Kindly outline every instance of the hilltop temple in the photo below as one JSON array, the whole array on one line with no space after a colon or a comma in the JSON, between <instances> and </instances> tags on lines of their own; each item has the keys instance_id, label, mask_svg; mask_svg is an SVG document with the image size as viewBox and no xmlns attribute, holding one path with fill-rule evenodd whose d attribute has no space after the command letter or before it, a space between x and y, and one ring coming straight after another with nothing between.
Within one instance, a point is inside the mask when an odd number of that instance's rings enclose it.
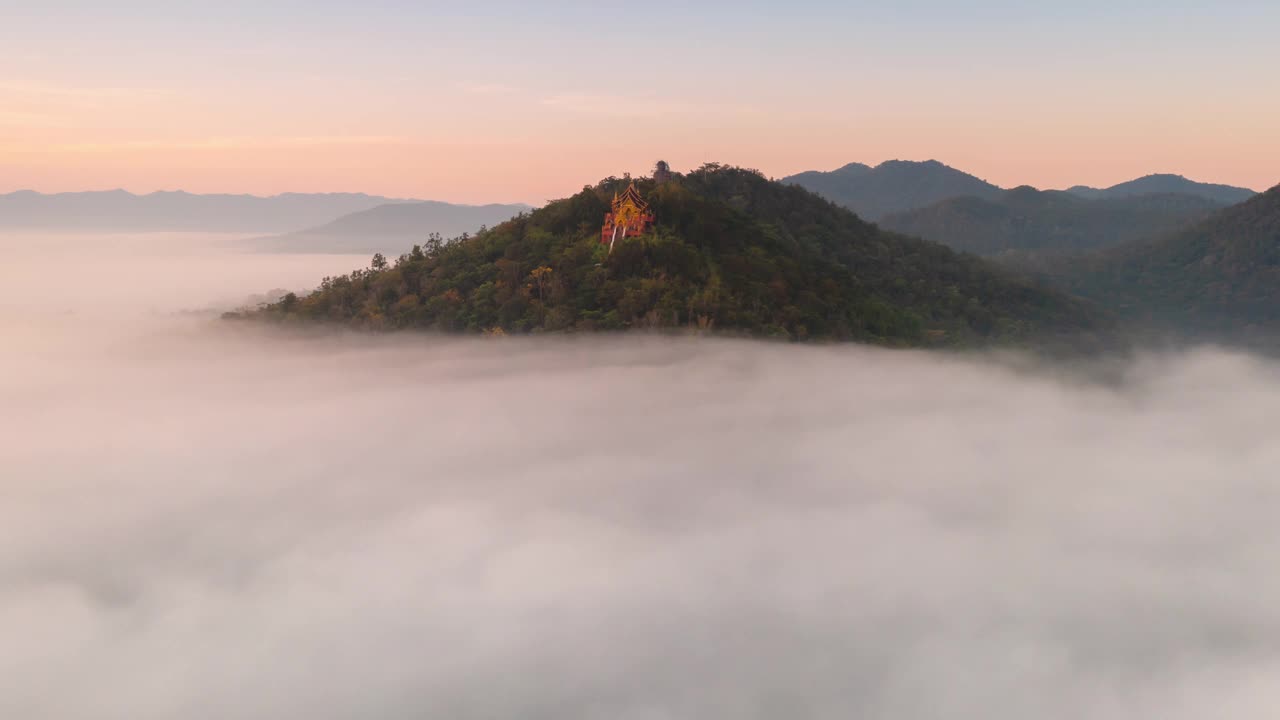
<instances>
[{"instance_id":1,"label":"hilltop temple","mask_svg":"<svg viewBox=\"0 0 1280 720\"><path fill-rule=\"evenodd\" d=\"M641 196L632 182L622 194L615 194L612 204L612 211L606 214L601 234L601 243L609 245L611 251L615 242L644 234L650 229L655 220L654 215L650 212L649 205Z\"/></svg>"}]
</instances>

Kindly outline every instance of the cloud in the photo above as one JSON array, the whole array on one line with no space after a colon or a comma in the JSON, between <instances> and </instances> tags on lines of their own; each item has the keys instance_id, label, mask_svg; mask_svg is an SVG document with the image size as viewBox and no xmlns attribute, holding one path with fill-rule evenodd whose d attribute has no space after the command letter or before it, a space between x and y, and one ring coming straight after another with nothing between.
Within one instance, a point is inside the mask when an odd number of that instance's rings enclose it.
<instances>
[{"instance_id":1,"label":"cloud","mask_svg":"<svg viewBox=\"0 0 1280 720\"><path fill-rule=\"evenodd\" d=\"M458 86L463 92L476 95L509 95L517 92L517 88L509 85L498 83L463 83Z\"/></svg>"},{"instance_id":2,"label":"cloud","mask_svg":"<svg viewBox=\"0 0 1280 720\"><path fill-rule=\"evenodd\" d=\"M647 118L677 115L700 115L709 113L738 115L756 113L755 109L749 106L724 104L700 101L690 101L639 95L626 95L570 92L551 95L543 98L540 104L554 109L581 114Z\"/></svg>"},{"instance_id":3,"label":"cloud","mask_svg":"<svg viewBox=\"0 0 1280 720\"><path fill-rule=\"evenodd\" d=\"M78 87L32 83L0 82L0 122L0 127L40 130L91 125L97 116L110 106L123 106L151 100L172 100L172 93L155 89L115 87Z\"/></svg>"},{"instance_id":4,"label":"cloud","mask_svg":"<svg viewBox=\"0 0 1280 720\"><path fill-rule=\"evenodd\" d=\"M45 153L49 152L86 153L103 153L166 150L236 150L257 149L264 150L317 147L393 145L411 143L410 139L397 136L238 136L189 138L166 140L132 140L38 144L27 142L0 146L0 152L19 153Z\"/></svg>"},{"instance_id":5,"label":"cloud","mask_svg":"<svg viewBox=\"0 0 1280 720\"><path fill-rule=\"evenodd\" d=\"M725 341L643 338L464 341L429 337L289 334L117 313L113 322L34 321L0 294L0 322L10 347L39 349L0 359L0 468L0 716L64 718L491 718L1133 718L1263 717L1280 702L1280 581L1274 579L1277 446L1272 421L1280 412L1280 368L1267 360L1213 350L1138 358L1094 380L1091 368L1054 368L989 356L967 357Z\"/></svg>"},{"instance_id":6,"label":"cloud","mask_svg":"<svg viewBox=\"0 0 1280 720\"><path fill-rule=\"evenodd\" d=\"M69 124L66 119L58 115L47 113L22 110L6 109L0 111L0 127L49 127L53 126L62 127Z\"/></svg>"},{"instance_id":7,"label":"cloud","mask_svg":"<svg viewBox=\"0 0 1280 720\"><path fill-rule=\"evenodd\" d=\"M74 86L27 82L1 82L0 93L31 98L54 98L67 101L129 100L144 97L158 97L171 96L173 91L157 88L109 86Z\"/></svg>"}]
</instances>

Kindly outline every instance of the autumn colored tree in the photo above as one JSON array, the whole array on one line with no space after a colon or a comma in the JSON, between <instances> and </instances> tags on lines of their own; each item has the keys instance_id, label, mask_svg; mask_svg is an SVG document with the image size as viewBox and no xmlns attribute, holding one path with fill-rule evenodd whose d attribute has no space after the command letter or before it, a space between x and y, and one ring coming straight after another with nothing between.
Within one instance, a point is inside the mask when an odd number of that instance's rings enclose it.
<instances>
[{"instance_id":1,"label":"autumn colored tree","mask_svg":"<svg viewBox=\"0 0 1280 720\"><path fill-rule=\"evenodd\" d=\"M539 302L543 302L545 295L544 290L547 280L547 276L551 275L553 271L550 267L544 265L536 268L530 273L535 282L538 289L539 297Z\"/></svg>"}]
</instances>

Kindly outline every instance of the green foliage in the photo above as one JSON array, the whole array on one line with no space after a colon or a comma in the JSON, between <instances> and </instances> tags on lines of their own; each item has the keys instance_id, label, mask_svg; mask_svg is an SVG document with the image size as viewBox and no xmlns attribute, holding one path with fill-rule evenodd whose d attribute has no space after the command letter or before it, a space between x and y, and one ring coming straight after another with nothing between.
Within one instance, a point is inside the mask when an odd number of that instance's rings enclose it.
<instances>
[{"instance_id":1,"label":"green foliage","mask_svg":"<svg viewBox=\"0 0 1280 720\"><path fill-rule=\"evenodd\" d=\"M710 164L688 175L670 174L668 182L637 181L659 221L651 234L618 242L611 255L598 237L609 199L629 181L613 178L491 229L447 243L437 238L390 264L324 280L319 289L289 305L280 302L263 310L262 317L306 321L336 321L370 329L421 328L449 332L558 332L632 329L687 329L799 340L854 340L899 346L962 345L999 339L1018 340L1040 330L1071 332L1094 327L1099 318L1087 307L977 259L925 241L888 234L799 187L770 182L752 171Z\"/></svg>"},{"instance_id":2,"label":"green foliage","mask_svg":"<svg viewBox=\"0 0 1280 720\"><path fill-rule=\"evenodd\" d=\"M1063 191L1042 191L1024 187L1004 192L994 199L971 197L952 198L924 208L888 215L880 224L892 230L936 241L956 249L983 255L996 255L1012 251L1061 252L1107 247L1167 233L1204 219L1223 206L1209 199L1191 195L1169 194L1129 196L1091 200Z\"/></svg>"},{"instance_id":3,"label":"green foliage","mask_svg":"<svg viewBox=\"0 0 1280 720\"><path fill-rule=\"evenodd\" d=\"M1264 341L1272 344L1280 327L1280 188L1274 189L1221 212L1187 230L1154 240L1132 243L1102 252L1043 261L1035 257L1021 258L1022 266L1038 272L1070 291L1097 301L1140 326L1196 337L1235 341Z\"/></svg>"}]
</instances>

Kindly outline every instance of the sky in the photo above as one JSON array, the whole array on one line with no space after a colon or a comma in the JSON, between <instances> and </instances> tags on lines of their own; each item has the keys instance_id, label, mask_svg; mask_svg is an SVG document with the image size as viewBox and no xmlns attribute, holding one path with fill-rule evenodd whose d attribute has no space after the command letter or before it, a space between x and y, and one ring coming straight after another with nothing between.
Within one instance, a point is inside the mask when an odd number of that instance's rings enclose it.
<instances>
[{"instance_id":1,"label":"sky","mask_svg":"<svg viewBox=\"0 0 1280 720\"><path fill-rule=\"evenodd\" d=\"M110 189L256 193L351 191L462 202L545 202L610 175L645 172L660 158L683 170L711 161L753 167L772 177L859 162L937 159L1003 186L1105 186L1157 171L1261 189L1280 183L1280 93L1275 93L1280 4L1253 0L1041 3L1000 0L870 2L821 0L710 2L507 2L88 2L0 0L0 192Z\"/></svg>"}]
</instances>

